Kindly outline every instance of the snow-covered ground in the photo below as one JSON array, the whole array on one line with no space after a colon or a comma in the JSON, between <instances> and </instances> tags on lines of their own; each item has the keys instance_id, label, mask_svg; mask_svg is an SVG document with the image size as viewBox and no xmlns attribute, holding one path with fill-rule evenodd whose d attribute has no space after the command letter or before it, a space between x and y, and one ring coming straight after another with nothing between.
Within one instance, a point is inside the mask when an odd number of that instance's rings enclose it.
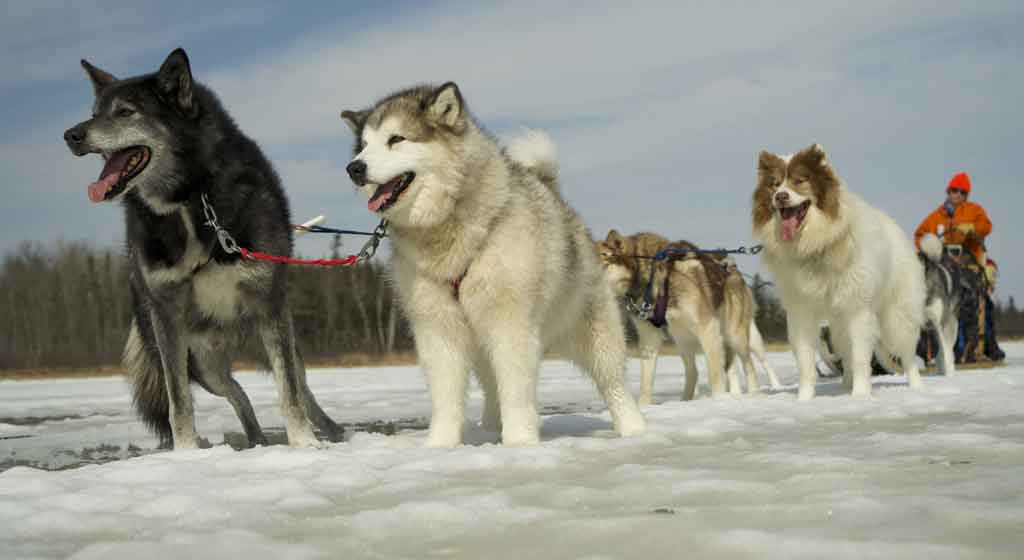
<instances>
[{"instance_id":1,"label":"snow-covered ground","mask_svg":"<svg viewBox=\"0 0 1024 560\"><path fill-rule=\"evenodd\" d=\"M346 424L399 420L397 436L357 431L350 441L316 449L294 449L279 445L237 452L221 442L238 438L239 426L228 404L197 390L198 428L216 446L200 451L152 453L153 442L130 412L127 386L119 378L0 383L0 493L0 557L100 559L217 558L490 558L887 558L1024 558L1024 344L1008 344L1009 367L965 373L953 379L928 377L924 391L908 391L901 378L875 378L874 398L860 401L841 394L837 384L824 381L814 402L796 402L794 385L774 394L679 402L681 360L673 356L660 361L656 404L645 409L650 430L640 438L614 438L609 419L595 392L568 362L545 362L539 396L549 414L543 420L543 444L533 448L507 448L493 444L495 436L469 429L470 444L453 450L423 449L422 421L430 412L424 382L416 367L310 371L310 383L329 415ZM239 374L268 433L281 425L272 381L261 374ZM796 383L792 356L783 353L769 355L784 382ZM633 389L638 387L638 363L629 363ZM479 415L480 394L472 391L472 414ZM66 469L50 471L15 464Z\"/></svg>"}]
</instances>

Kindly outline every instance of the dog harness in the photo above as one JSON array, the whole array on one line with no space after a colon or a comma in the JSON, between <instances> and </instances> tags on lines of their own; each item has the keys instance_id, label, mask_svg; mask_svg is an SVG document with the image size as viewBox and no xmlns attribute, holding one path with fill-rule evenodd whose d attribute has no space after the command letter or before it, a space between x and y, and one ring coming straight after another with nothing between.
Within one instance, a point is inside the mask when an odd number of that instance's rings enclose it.
<instances>
[{"instance_id":1,"label":"dog harness","mask_svg":"<svg viewBox=\"0 0 1024 560\"><path fill-rule=\"evenodd\" d=\"M634 281L634 287L626 297L626 309L642 320L646 320L659 329L667 324L666 316L668 305L670 272L666 272L661 291L656 299L653 294L655 283L656 263L660 262L696 258L702 263L711 293L712 305L717 309L724 301L724 284L729 274L739 269L734 263L725 262L715 259L711 255L725 255L730 253L755 254L760 251L759 245L749 252L744 248L732 251L721 250L715 251L702 251L694 249L678 250L663 250L653 257L647 281L642 291L642 299L631 296L639 291L639 285ZM634 259L634 279L640 278L640 259Z\"/></svg>"},{"instance_id":2,"label":"dog harness","mask_svg":"<svg viewBox=\"0 0 1024 560\"><path fill-rule=\"evenodd\" d=\"M666 274L663 284L663 289L654 303L653 313L648 317L648 321L657 328L662 328L667 324L666 315L668 302L669 284L669 275Z\"/></svg>"}]
</instances>

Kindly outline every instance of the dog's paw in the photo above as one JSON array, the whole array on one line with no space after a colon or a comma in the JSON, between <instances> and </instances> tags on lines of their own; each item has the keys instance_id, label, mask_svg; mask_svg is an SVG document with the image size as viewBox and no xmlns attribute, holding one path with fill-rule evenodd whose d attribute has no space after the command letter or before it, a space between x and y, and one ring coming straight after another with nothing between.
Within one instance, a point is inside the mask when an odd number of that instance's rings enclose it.
<instances>
[{"instance_id":1,"label":"dog's paw","mask_svg":"<svg viewBox=\"0 0 1024 560\"><path fill-rule=\"evenodd\" d=\"M463 432L466 426L464 421L444 420L438 420L432 419L428 431L427 439L424 446L430 448L451 448L459 446L462 442L463 436Z\"/></svg>"},{"instance_id":2,"label":"dog's paw","mask_svg":"<svg viewBox=\"0 0 1024 560\"><path fill-rule=\"evenodd\" d=\"M907 381L908 385L911 389L918 390L922 389L924 386L923 380L919 374L917 375L907 375Z\"/></svg>"},{"instance_id":3,"label":"dog's paw","mask_svg":"<svg viewBox=\"0 0 1024 560\"><path fill-rule=\"evenodd\" d=\"M646 431L646 421L641 417L627 421L620 422L618 426L615 428L617 433L622 437L630 437L640 435Z\"/></svg>"},{"instance_id":4,"label":"dog's paw","mask_svg":"<svg viewBox=\"0 0 1024 560\"><path fill-rule=\"evenodd\" d=\"M297 448L323 448L327 445L319 441L310 427L302 429L287 430L287 433L289 446Z\"/></svg>"},{"instance_id":5,"label":"dog's paw","mask_svg":"<svg viewBox=\"0 0 1024 560\"><path fill-rule=\"evenodd\" d=\"M866 386L855 384L851 392L851 397L857 399L871 399L871 386L869 385Z\"/></svg>"},{"instance_id":6,"label":"dog's paw","mask_svg":"<svg viewBox=\"0 0 1024 560\"><path fill-rule=\"evenodd\" d=\"M178 451L181 450L193 450L202 448L201 442L198 436L193 436L191 437L175 438L174 445L174 450Z\"/></svg>"}]
</instances>

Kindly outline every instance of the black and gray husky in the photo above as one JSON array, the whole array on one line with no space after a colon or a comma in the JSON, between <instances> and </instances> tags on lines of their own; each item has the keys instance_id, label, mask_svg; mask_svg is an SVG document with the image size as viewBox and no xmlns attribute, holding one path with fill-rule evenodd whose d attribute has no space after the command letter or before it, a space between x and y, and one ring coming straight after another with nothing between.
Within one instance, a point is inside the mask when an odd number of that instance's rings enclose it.
<instances>
[{"instance_id":1,"label":"black and gray husky","mask_svg":"<svg viewBox=\"0 0 1024 560\"><path fill-rule=\"evenodd\" d=\"M251 446L266 442L247 396L231 375L232 358L248 335L261 342L276 379L289 443L294 446L317 446L312 423L329 439L338 440L341 431L320 408L307 386L304 367L295 345L292 317L286 298L286 265L247 260L218 242L217 232L206 224L209 211L240 246L270 254L290 255L292 243L288 203L276 173L256 144L242 133L210 90L194 81L186 53L179 48L168 56L157 72L121 80L83 60L95 94L92 118L67 130L64 137L74 155L101 154L105 162L99 179L87 188L92 202L120 200L125 210L127 251L130 262L134 317L124 352L124 363L133 379L135 409L164 445L190 449L198 446L190 384L193 380L212 393L227 398L240 419Z\"/></svg>"}]
</instances>

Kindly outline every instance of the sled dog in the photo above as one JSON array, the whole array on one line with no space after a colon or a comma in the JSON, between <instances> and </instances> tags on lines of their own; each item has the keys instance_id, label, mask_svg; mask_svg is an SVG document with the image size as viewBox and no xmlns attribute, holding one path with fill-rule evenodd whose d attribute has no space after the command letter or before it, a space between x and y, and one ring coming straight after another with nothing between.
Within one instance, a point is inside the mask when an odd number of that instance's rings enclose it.
<instances>
[{"instance_id":1,"label":"sled dog","mask_svg":"<svg viewBox=\"0 0 1024 560\"><path fill-rule=\"evenodd\" d=\"M389 220L392 272L401 303L411 323L419 359L426 376L433 404L427 446L451 447L462 441L468 373L474 370L486 397L482 427L499 432L505 445L526 445L538 443L537 373L546 349L556 348L567 353L590 375L610 410L616 431L623 436L642 432L646 424L624 382L625 345L622 320L610 287L604 282L594 243L581 220L560 196L553 142L543 133L529 132L503 149L471 116L458 86L452 84L413 87L384 98L368 109L341 113L355 135L354 157L346 167L351 180L368 199L368 210Z\"/></svg>"},{"instance_id":2,"label":"sled dog","mask_svg":"<svg viewBox=\"0 0 1024 560\"><path fill-rule=\"evenodd\" d=\"M891 218L848 190L829 161L822 146L815 144L793 155L781 156L760 152L752 212L753 232L763 245L762 261L775 279L780 298L787 313L789 341L796 357L800 377L798 397L801 401L815 396L815 357L821 321L827 321L844 367L844 385L854 396L867 397L871 391L871 358L876 349L880 357L895 357L903 365L910 387L922 385L914 349L924 321L925 287L923 270L908 237Z\"/></svg>"},{"instance_id":3,"label":"sled dog","mask_svg":"<svg viewBox=\"0 0 1024 560\"><path fill-rule=\"evenodd\" d=\"M645 233L625 236L612 229L597 247L608 279L618 296L626 300L627 313L636 328L641 359L641 404L651 403L658 351L666 333L676 342L684 362L685 382L682 399L693 399L698 375L695 360L697 349L703 350L707 359L709 385L714 396L725 391L723 373L728 372L728 390L737 395L741 390L734 357L738 357L747 373L747 392L759 391L759 385L750 355L754 353L765 368L774 389L781 386L774 371L766 360L761 336L753 320L755 310L753 296L731 259L719 259L707 254L690 253L688 257L657 261L648 258L665 249L680 255L697 248L688 242L671 243L659 234ZM638 313L638 302L646 301L654 306L646 314Z\"/></svg>"},{"instance_id":4,"label":"sled dog","mask_svg":"<svg viewBox=\"0 0 1024 560\"><path fill-rule=\"evenodd\" d=\"M82 60L94 91L93 117L67 130L64 137L74 155L99 154L104 159L100 177L86 189L92 203L120 201L124 209L133 316L123 359L132 381L134 406L142 419L159 437L162 445L177 449L198 447L190 383L194 381L213 394L227 398L240 419L250 445L266 443L247 395L231 375L232 357L248 334L260 340L276 379L289 443L294 446L317 445L311 421L330 439L339 439L340 431L317 404L306 383L304 367L296 349L291 313L286 300L287 274L284 265L245 260L225 249L205 220L203 195L222 226L245 248L281 255L291 254L289 207L277 175L256 144L240 131L211 91L194 80L186 53L177 48L155 73L120 79Z\"/></svg>"},{"instance_id":5,"label":"sled dog","mask_svg":"<svg viewBox=\"0 0 1024 560\"><path fill-rule=\"evenodd\" d=\"M953 348L956 342L961 288L958 272L953 264L944 258L944 248L939 238L932 234L925 234L919 241L920 250L919 255L924 271L926 290L925 314L927 321L927 328L933 332L938 342L939 349L938 360L939 369L945 375L953 375L955 371Z\"/></svg>"}]
</instances>

